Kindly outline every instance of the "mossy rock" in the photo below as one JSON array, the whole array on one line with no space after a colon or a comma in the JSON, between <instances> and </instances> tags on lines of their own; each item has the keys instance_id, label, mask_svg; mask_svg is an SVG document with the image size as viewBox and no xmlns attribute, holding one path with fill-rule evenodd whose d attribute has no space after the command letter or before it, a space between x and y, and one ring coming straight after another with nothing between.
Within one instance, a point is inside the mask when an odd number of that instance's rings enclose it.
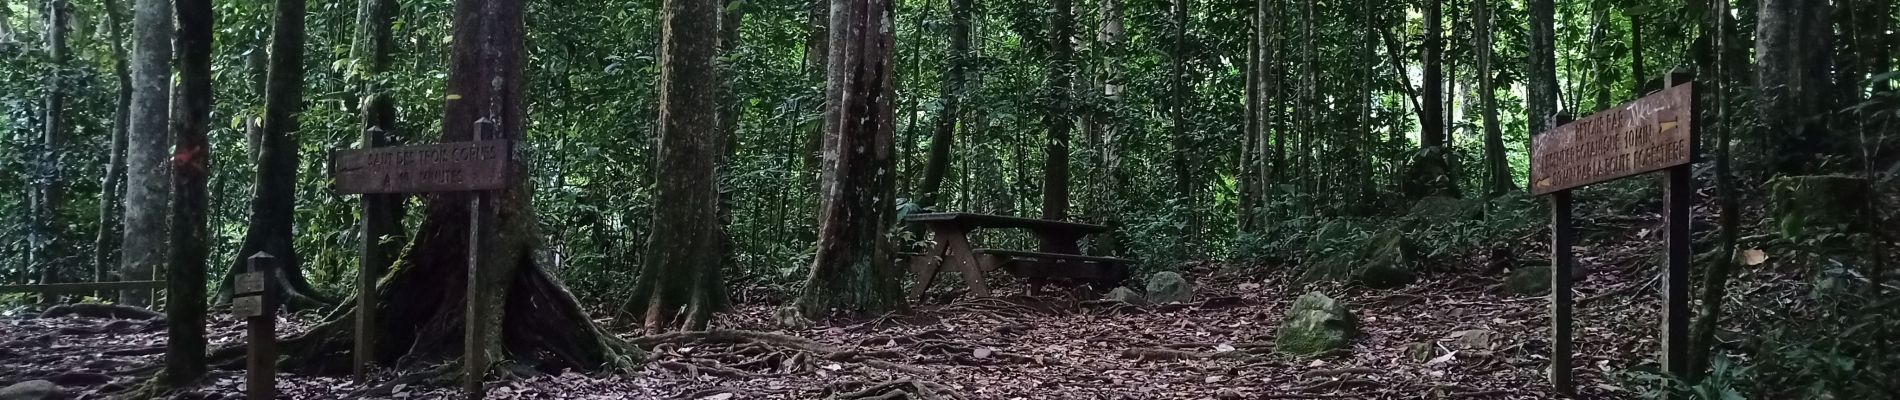
<instances>
[{"instance_id":1,"label":"mossy rock","mask_svg":"<svg viewBox=\"0 0 1900 400\"><path fill-rule=\"evenodd\" d=\"M1184 303L1192 301L1194 295L1192 285L1179 273L1169 271L1157 273L1151 276L1147 281L1146 290L1148 300L1155 304Z\"/></svg>"},{"instance_id":2,"label":"mossy rock","mask_svg":"<svg viewBox=\"0 0 1900 400\"><path fill-rule=\"evenodd\" d=\"M1503 287L1504 291L1509 294L1528 296L1542 295L1549 292L1552 281L1552 270L1550 266L1540 265L1519 268L1511 272L1505 280Z\"/></svg>"},{"instance_id":3,"label":"mossy rock","mask_svg":"<svg viewBox=\"0 0 1900 400\"><path fill-rule=\"evenodd\" d=\"M1144 303L1144 299L1142 295L1126 287L1116 287L1107 294L1104 298L1106 300L1128 304L1139 305Z\"/></svg>"},{"instance_id":4,"label":"mossy rock","mask_svg":"<svg viewBox=\"0 0 1900 400\"><path fill-rule=\"evenodd\" d=\"M1326 223L1309 238L1301 257L1304 259L1325 257L1332 253L1344 252L1349 251L1353 240L1358 238L1364 230L1359 224L1343 219L1336 219Z\"/></svg>"},{"instance_id":5,"label":"mossy rock","mask_svg":"<svg viewBox=\"0 0 1900 400\"><path fill-rule=\"evenodd\" d=\"M1443 147L1426 147L1415 153L1405 168L1401 182L1401 192L1409 199L1420 199L1430 196L1461 197L1455 181L1451 174L1453 162L1451 153Z\"/></svg>"},{"instance_id":6,"label":"mossy rock","mask_svg":"<svg viewBox=\"0 0 1900 400\"><path fill-rule=\"evenodd\" d=\"M1772 211L1780 232L1784 237L1798 242L1833 233L1851 233L1863 230L1863 217L1869 194L1866 180L1858 177L1842 175L1821 175L1817 176L1790 176L1778 177L1770 182Z\"/></svg>"},{"instance_id":7,"label":"mossy rock","mask_svg":"<svg viewBox=\"0 0 1900 400\"><path fill-rule=\"evenodd\" d=\"M1357 334L1356 320L1343 303L1317 292L1301 295L1293 304L1278 331L1275 348L1284 354L1301 358L1310 358L1350 348L1351 341Z\"/></svg>"},{"instance_id":8,"label":"mossy rock","mask_svg":"<svg viewBox=\"0 0 1900 400\"><path fill-rule=\"evenodd\" d=\"M1398 229L1388 229L1363 241L1352 252L1341 252L1331 256L1309 259L1299 281L1306 282L1333 281L1354 283L1376 288L1386 288L1400 286L1410 283L1416 278L1414 268L1419 258L1416 246Z\"/></svg>"}]
</instances>

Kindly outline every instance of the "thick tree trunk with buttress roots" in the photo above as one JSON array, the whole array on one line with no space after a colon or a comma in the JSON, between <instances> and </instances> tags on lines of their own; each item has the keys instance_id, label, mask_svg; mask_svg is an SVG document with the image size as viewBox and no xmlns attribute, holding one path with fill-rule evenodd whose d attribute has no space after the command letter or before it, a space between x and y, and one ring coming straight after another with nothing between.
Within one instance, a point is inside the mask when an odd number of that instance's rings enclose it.
<instances>
[{"instance_id":1,"label":"thick tree trunk with buttress roots","mask_svg":"<svg viewBox=\"0 0 1900 400\"><path fill-rule=\"evenodd\" d=\"M894 271L889 267L891 246L888 235L892 207L893 151L894 143L892 65L891 1L887 0L832 0L826 131L828 136L835 137L835 164L827 176L827 192L823 193L818 249L798 305L806 316L819 316L837 312L874 314L906 308Z\"/></svg>"},{"instance_id":2,"label":"thick tree trunk with buttress roots","mask_svg":"<svg viewBox=\"0 0 1900 400\"><path fill-rule=\"evenodd\" d=\"M488 296L486 336L488 359L556 374L565 369L592 371L618 367L640 358L637 351L596 326L561 282L534 263L532 255L540 244L526 168L517 163L511 170L512 185L489 196L492 206L483 208L485 224L493 230L477 255L482 269L477 296ZM462 356L468 282L469 193L438 193L426 195L426 215L406 251L376 289L375 360L378 365L405 368L457 360ZM458 0L455 10L455 30L448 88L453 95L446 105L441 142L470 141L482 130L484 138L523 140L523 6L521 0ZM282 344L286 370L325 373L350 372L354 307L332 314L329 320Z\"/></svg>"},{"instance_id":3,"label":"thick tree trunk with buttress roots","mask_svg":"<svg viewBox=\"0 0 1900 400\"><path fill-rule=\"evenodd\" d=\"M218 298L223 302L229 300L235 275L243 270L246 257L261 252L270 253L282 262L277 276L286 306L293 310L314 308L335 302L316 291L304 276L300 257L293 246L293 229L295 206L295 187L299 165L298 116L302 107L304 78L303 63L306 0L278 0L274 11L263 126L248 227L239 251L221 280Z\"/></svg>"},{"instance_id":4,"label":"thick tree trunk with buttress roots","mask_svg":"<svg viewBox=\"0 0 1900 400\"><path fill-rule=\"evenodd\" d=\"M718 277L722 260L717 207L707 207L720 199L714 164L720 154L720 84L716 63L719 46L720 0L666 0L663 7L659 118L660 132L654 205L647 245L634 290L623 308L623 315L638 316L648 332L664 332L681 323L688 329L704 329L719 300L701 293L717 293L715 286L723 283Z\"/></svg>"}]
</instances>

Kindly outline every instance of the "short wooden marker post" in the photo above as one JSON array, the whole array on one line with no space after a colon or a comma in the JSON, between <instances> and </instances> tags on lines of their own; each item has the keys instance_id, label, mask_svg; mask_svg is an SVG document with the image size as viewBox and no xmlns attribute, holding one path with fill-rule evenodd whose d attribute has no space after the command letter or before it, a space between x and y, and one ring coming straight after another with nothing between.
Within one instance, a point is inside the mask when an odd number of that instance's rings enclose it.
<instances>
[{"instance_id":1,"label":"short wooden marker post","mask_svg":"<svg viewBox=\"0 0 1900 400\"><path fill-rule=\"evenodd\" d=\"M275 364L277 357L275 346L275 311L279 302L276 287L277 258L267 253L259 252L248 258L248 272L236 275L232 309L234 315L246 320L248 333L247 375L246 379L247 395L250 399L275 399Z\"/></svg>"},{"instance_id":2,"label":"short wooden marker post","mask_svg":"<svg viewBox=\"0 0 1900 400\"><path fill-rule=\"evenodd\" d=\"M1687 366L1690 261L1693 254L1690 242L1690 206L1693 201L1694 184L1690 171L1696 145L1693 85L1671 77L1668 88L1637 100L1558 127L1533 138L1531 188L1533 195L1550 195L1552 210L1552 347L1550 377L1554 390L1567 396L1574 395L1572 322L1575 231L1571 189L1657 171L1667 171L1666 204L1668 259L1665 282L1662 363L1665 371L1674 376L1686 376Z\"/></svg>"}]
</instances>

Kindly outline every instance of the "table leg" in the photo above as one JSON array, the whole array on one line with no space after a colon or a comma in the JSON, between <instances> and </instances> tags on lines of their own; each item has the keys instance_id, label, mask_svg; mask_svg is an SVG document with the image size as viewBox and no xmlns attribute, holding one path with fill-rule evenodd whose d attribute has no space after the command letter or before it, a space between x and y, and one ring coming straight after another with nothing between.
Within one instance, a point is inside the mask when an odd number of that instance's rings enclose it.
<instances>
[{"instance_id":1,"label":"table leg","mask_svg":"<svg viewBox=\"0 0 1900 400\"><path fill-rule=\"evenodd\" d=\"M910 270L914 276L915 281L909 293L910 298L917 301L921 301L935 280L935 278L943 263L947 243L940 239L926 252L911 260Z\"/></svg>"},{"instance_id":2,"label":"table leg","mask_svg":"<svg viewBox=\"0 0 1900 400\"><path fill-rule=\"evenodd\" d=\"M949 263L955 263L956 267L961 271L965 282L973 295L980 297L987 297L992 294L983 279L982 271L974 254L967 240L967 231L956 227L933 227L933 235L946 246L947 253L944 262Z\"/></svg>"}]
</instances>

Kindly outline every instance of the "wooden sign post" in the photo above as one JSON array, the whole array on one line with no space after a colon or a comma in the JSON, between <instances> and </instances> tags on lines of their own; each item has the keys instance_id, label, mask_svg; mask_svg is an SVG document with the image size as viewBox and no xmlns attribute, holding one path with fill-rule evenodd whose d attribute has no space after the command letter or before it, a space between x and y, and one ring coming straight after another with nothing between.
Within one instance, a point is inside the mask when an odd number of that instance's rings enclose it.
<instances>
[{"instance_id":1,"label":"wooden sign post","mask_svg":"<svg viewBox=\"0 0 1900 400\"><path fill-rule=\"evenodd\" d=\"M1689 278L1692 253L1689 222L1694 185L1690 170L1696 143L1692 84L1676 81L1673 76L1668 88L1635 101L1556 128L1533 138L1531 188L1534 195L1551 195L1553 227L1552 260L1552 318L1553 338L1550 375L1555 390L1563 394L1575 394L1572 379L1572 277L1574 266L1573 249L1575 242L1571 189L1657 171L1666 171L1667 268L1666 273L1662 361L1665 373L1686 377L1688 340Z\"/></svg>"},{"instance_id":2,"label":"wooden sign post","mask_svg":"<svg viewBox=\"0 0 1900 400\"><path fill-rule=\"evenodd\" d=\"M275 399L275 363L277 356L275 348L275 311L279 302L276 287L277 259L266 252L258 252L248 258L248 272L238 274L235 280L232 303L233 315L246 320L248 335L247 373L246 379L247 397L253 399Z\"/></svg>"},{"instance_id":3,"label":"wooden sign post","mask_svg":"<svg viewBox=\"0 0 1900 400\"><path fill-rule=\"evenodd\" d=\"M340 150L333 155L333 172L339 193L364 195L433 192L470 192L469 208L468 281L465 348L464 363L468 374L465 386L470 398L480 398L482 374L488 364L484 338L487 324L487 297L481 295L480 252L492 227L485 221L488 193L508 187L513 160L513 142L506 140L482 140L493 136L493 124L477 121L476 141L393 147ZM375 285L380 264L388 261L373 243L369 224L365 222L358 289L355 341L355 370L360 380L375 359L372 332L375 326ZM364 218L388 211L375 208L365 200Z\"/></svg>"}]
</instances>

